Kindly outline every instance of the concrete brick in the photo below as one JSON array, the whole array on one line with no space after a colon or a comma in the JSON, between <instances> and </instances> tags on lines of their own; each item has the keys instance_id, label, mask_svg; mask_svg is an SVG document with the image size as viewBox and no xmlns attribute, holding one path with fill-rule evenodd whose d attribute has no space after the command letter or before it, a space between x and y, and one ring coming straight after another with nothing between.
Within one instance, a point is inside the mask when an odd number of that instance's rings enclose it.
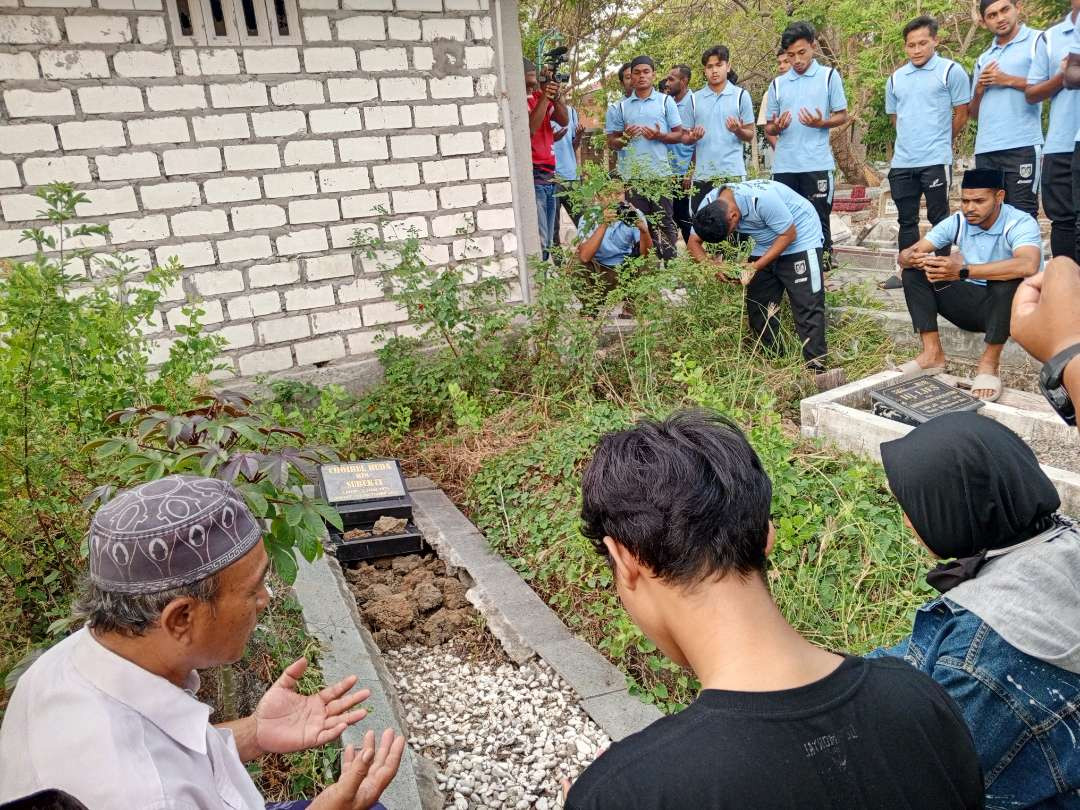
<instances>
[{"instance_id":1,"label":"concrete brick","mask_svg":"<svg viewBox=\"0 0 1080 810\"><path fill-rule=\"evenodd\" d=\"M297 282L301 276L298 262L294 261L289 261L270 264L256 265L247 269L249 285L253 288L290 285Z\"/></svg>"},{"instance_id":2,"label":"concrete brick","mask_svg":"<svg viewBox=\"0 0 1080 810\"><path fill-rule=\"evenodd\" d=\"M304 51L304 64L306 72L315 73L353 71L357 70L356 54L352 48L338 47L306 47ZM343 25L349 21L344 20L338 22L339 36Z\"/></svg>"},{"instance_id":3,"label":"concrete brick","mask_svg":"<svg viewBox=\"0 0 1080 810\"><path fill-rule=\"evenodd\" d=\"M250 131L247 116L241 113L234 113L214 116L195 116L191 120L195 138L197 142L240 139L246 139L250 137Z\"/></svg>"},{"instance_id":4,"label":"concrete brick","mask_svg":"<svg viewBox=\"0 0 1080 810\"><path fill-rule=\"evenodd\" d=\"M14 15L6 13L0 16L0 44L7 45L41 44L58 43L62 39L56 19L51 16Z\"/></svg>"},{"instance_id":5,"label":"concrete brick","mask_svg":"<svg viewBox=\"0 0 1080 810\"><path fill-rule=\"evenodd\" d=\"M374 48L360 51L359 56L361 70L372 72L406 70L408 69L407 51L403 48Z\"/></svg>"},{"instance_id":6,"label":"concrete brick","mask_svg":"<svg viewBox=\"0 0 1080 810\"><path fill-rule=\"evenodd\" d=\"M322 164L335 162L333 142L328 140L321 140L317 141L299 141L287 143L284 150L284 165L289 166Z\"/></svg>"},{"instance_id":7,"label":"concrete brick","mask_svg":"<svg viewBox=\"0 0 1080 810\"><path fill-rule=\"evenodd\" d=\"M434 237L447 237L475 231L475 223L473 218L464 212L435 217L431 221L431 230Z\"/></svg>"},{"instance_id":8,"label":"concrete brick","mask_svg":"<svg viewBox=\"0 0 1080 810\"><path fill-rule=\"evenodd\" d=\"M385 26L382 16L368 15L359 15L338 20L336 24L337 36L340 41L380 41L386 39Z\"/></svg>"},{"instance_id":9,"label":"concrete brick","mask_svg":"<svg viewBox=\"0 0 1080 810\"><path fill-rule=\"evenodd\" d=\"M322 109L311 110L309 114L311 130L314 133L330 133L356 131L364 128L359 107L346 107L344 108Z\"/></svg>"},{"instance_id":10,"label":"concrete brick","mask_svg":"<svg viewBox=\"0 0 1080 810\"><path fill-rule=\"evenodd\" d=\"M297 343L293 348L299 365L308 365L325 362L345 356L346 352L343 337L335 335L314 340Z\"/></svg>"},{"instance_id":11,"label":"concrete brick","mask_svg":"<svg viewBox=\"0 0 1080 810\"><path fill-rule=\"evenodd\" d=\"M209 235L229 232L228 219L224 210L209 210L207 211L190 211L174 214L171 218L172 230L177 237Z\"/></svg>"},{"instance_id":12,"label":"concrete brick","mask_svg":"<svg viewBox=\"0 0 1080 810\"><path fill-rule=\"evenodd\" d=\"M283 311L282 310L279 294L275 291L264 292L230 298L227 303L230 320L245 320Z\"/></svg>"},{"instance_id":13,"label":"concrete brick","mask_svg":"<svg viewBox=\"0 0 1080 810\"><path fill-rule=\"evenodd\" d=\"M409 238L425 238L429 236L429 228L427 220L422 216L413 216L402 219L389 221L382 224L382 230L384 238L389 241L400 241Z\"/></svg>"},{"instance_id":14,"label":"concrete brick","mask_svg":"<svg viewBox=\"0 0 1080 810\"><path fill-rule=\"evenodd\" d=\"M429 17L422 17L422 35L424 40L432 41L438 39L446 39L464 41L466 37L466 23L464 19Z\"/></svg>"},{"instance_id":15,"label":"concrete brick","mask_svg":"<svg viewBox=\"0 0 1080 810\"><path fill-rule=\"evenodd\" d=\"M141 16L137 18L136 27L136 37L139 43L144 44L161 44L169 41L164 18L160 17Z\"/></svg>"},{"instance_id":16,"label":"concrete brick","mask_svg":"<svg viewBox=\"0 0 1080 810\"><path fill-rule=\"evenodd\" d=\"M40 75L37 61L32 53L23 52L11 54L0 54L0 80L31 80L38 79Z\"/></svg>"},{"instance_id":17,"label":"concrete brick","mask_svg":"<svg viewBox=\"0 0 1080 810\"><path fill-rule=\"evenodd\" d=\"M420 21L414 18L398 17L391 16L386 19L390 39L408 41L415 40L419 40L421 36L421 28Z\"/></svg>"},{"instance_id":18,"label":"concrete brick","mask_svg":"<svg viewBox=\"0 0 1080 810\"><path fill-rule=\"evenodd\" d=\"M185 143L190 141L190 137L186 118L176 116L147 119L129 120L127 125L129 137L133 145L169 143Z\"/></svg>"},{"instance_id":19,"label":"concrete brick","mask_svg":"<svg viewBox=\"0 0 1080 810\"><path fill-rule=\"evenodd\" d=\"M218 241L217 246L219 260L223 263L266 258L273 255L273 251L270 237L265 235L256 235Z\"/></svg>"},{"instance_id":20,"label":"concrete brick","mask_svg":"<svg viewBox=\"0 0 1080 810\"><path fill-rule=\"evenodd\" d=\"M318 287L286 289L284 293L286 311L293 311L325 307L334 305L334 288L330 284Z\"/></svg>"},{"instance_id":21,"label":"concrete brick","mask_svg":"<svg viewBox=\"0 0 1080 810\"><path fill-rule=\"evenodd\" d=\"M325 169L319 171L319 184L322 192L327 193L369 189L370 183L366 167L350 167L335 169Z\"/></svg>"},{"instance_id":22,"label":"concrete brick","mask_svg":"<svg viewBox=\"0 0 1080 810\"><path fill-rule=\"evenodd\" d=\"M447 209L473 207L483 202L483 187L479 184L467 184L441 188L439 192L439 200L442 207Z\"/></svg>"},{"instance_id":23,"label":"concrete brick","mask_svg":"<svg viewBox=\"0 0 1080 810\"><path fill-rule=\"evenodd\" d=\"M439 136L439 152L444 156L448 156L464 154L470 154L484 151L483 134L478 131L466 131L443 134Z\"/></svg>"},{"instance_id":24,"label":"concrete brick","mask_svg":"<svg viewBox=\"0 0 1080 810\"><path fill-rule=\"evenodd\" d=\"M493 36L493 30L492 21L489 16L475 16L469 18L470 35L473 40L490 40Z\"/></svg>"},{"instance_id":25,"label":"concrete brick","mask_svg":"<svg viewBox=\"0 0 1080 810\"><path fill-rule=\"evenodd\" d=\"M438 206L435 190L425 189L397 191L392 192L393 208L395 213L410 213L435 210Z\"/></svg>"},{"instance_id":26,"label":"concrete brick","mask_svg":"<svg viewBox=\"0 0 1080 810\"><path fill-rule=\"evenodd\" d=\"M232 208L230 212L233 224L233 229L237 231L254 230L278 227L287 223L285 209L280 206L264 204Z\"/></svg>"},{"instance_id":27,"label":"concrete brick","mask_svg":"<svg viewBox=\"0 0 1080 810\"><path fill-rule=\"evenodd\" d=\"M475 11L483 10L488 8L488 4L487 0L445 0L445 7L447 11Z\"/></svg>"},{"instance_id":28,"label":"concrete brick","mask_svg":"<svg viewBox=\"0 0 1080 810\"><path fill-rule=\"evenodd\" d=\"M198 52L190 49L184 49L179 51L180 71L182 76L197 77L202 76L202 70L199 61Z\"/></svg>"},{"instance_id":29,"label":"concrete brick","mask_svg":"<svg viewBox=\"0 0 1080 810\"><path fill-rule=\"evenodd\" d=\"M469 239L457 239L452 243L454 260L465 260L493 256L495 252L495 241L493 237L473 237Z\"/></svg>"},{"instance_id":30,"label":"concrete brick","mask_svg":"<svg viewBox=\"0 0 1080 810\"><path fill-rule=\"evenodd\" d=\"M274 105L281 106L320 104L325 101L325 95L322 83L316 80L306 79L286 82L273 86L270 90L270 95Z\"/></svg>"},{"instance_id":31,"label":"concrete brick","mask_svg":"<svg viewBox=\"0 0 1080 810\"><path fill-rule=\"evenodd\" d=\"M133 0L97 0L96 6L100 9L111 10L116 10L131 11L135 10L135 6Z\"/></svg>"},{"instance_id":32,"label":"concrete brick","mask_svg":"<svg viewBox=\"0 0 1080 810\"><path fill-rule=\"evenodd\" d=\"M488 204L504 204L512 202L512 185L508 182L501 182L499 183L489 183L485 185L485 194Z\"/></svg>"},{"instance_id":33,"label":"concrete brick","mask_svg":"<svg viewBox=\"0 0 1080 810\"><path fill-rule=\"evenodd\" d=\"M502 208L500 209L490 209L478 211L476 217L476 222L478 230L507 230L515 228L515 220L514 213L512 208Z\"/></svg>"},{"instance_id":34,"label":"concrete brick","mask_svg":"<svg viewBox=\"0 0 1080 810\"><path fill-rule=\"evenodd\" d=\"M488 135L489 150L496 152L501 152L505 150L506 145L505 130L501 128L491 130Z\"/></svg>"},{"instance_id":35,"label":"concrete brick","mask_svg":"<svg viewBox=\"0 0 1080 810\"><path fill-rule=\"evenodd\" d=\"M211 103L213 107L219 108L262 107L267 105L268 101L266 85L260 82L242 82L231 84L210 84L210 91Z\"/></svg>"},{"instance_id":36,"label":"concrete brick","mask_svg":"<svg viewBox=\"0 0 1080 810\"><path fill-rule=\"evenodd\" d=\"M172 51L159 52L149 51L123 51L114 55L113 64L115 72L121 77L140 78L169 77L177 75L173 58Z\"/></svg>"},{"instance_id":37,"label":"concrete brick","mask_svg":"<svg viewBox=\"0 0 1080 810\"><path fill-rule=\"evenodd\" d=\"M46 151L57 151L58 145L55 128L50 124L20 124L0 126L0 152L7 154L22 154Z\"/></svg>"},{"instance_id":38,"label":"concrete brick","mask_svg":"<svg viewBox=\"0 0 1080 810\"><path fill-rule=\"evenodd\" d=\"M499 104L492 102L485 102L476 104L462 105L460 111L462 124L466 126L473 126L485 124L496 124L500 122Z\"/></svg>"},{"instance_id":39,"label":"concrete brick","mask_svg":"<svg viewBox=\"0 0 1080 810\"><path fill-rule=\"evenodd\" d=\"M14 229L0 230L0 258L4 258L27 255L34 252L34 248L33 243L22 239L22 231L18 228Z\"/></svg>"},{"instance_id":40,"label":"concrete brick","mask_svg":"<svg viewBox=\"0 0 1080 810\"><path fill-rule=\"evenodd\" d=\"M491 97L495 96L498 85L498 77L494 74L482 74L476 78L476 95L480 97Z\"/></svg>"},{"instance_id":41,"label":"concrete brick","mask_svg":"<svg viewBox=\"0 0 1080 810\"><path fill-rule=\"evenodd\" d=\"M354 275L354 267L351 253L343 252L305 259L304 264L305 278L309 281L314 281Z\"/></svg>"},{"instance_id":42,"label":"concrete brick","mask_svg":"<svg viewBox=\"0 0 1080 810\"><path fill-rule=\"evenodd\" d=\"M0 198L0 209L6 222L13 223L41 219L45 217L46 204L39 196L31 194L12 194Z\"/></svg>"},{"instance_id":43,"label":"concrete brick","mask_svg":"<svg viewBox=\"0 0 1080 810\"><path fill-rule=\"evenodd\" d=\"M440 105L418 105L413 108L414 125L418 128L453 126L458 125L458 114L457 107L452 104L444 104Z\"/></svg>"},{"instance_id":44,"label":"concrete brick","mask_svg":"<svg viewBox=\"0 0 1080 810\"><path fill-rule=\"evenodd\" d=\"M304 34L304 38L306 42L316 42L329 41L333 39L330 27L329 17L323 16L304 16L302 22Z\"/></svg>"},{"instance_id":45,"label":"concrete brick","mask_svg":"<svg viewBox=\"0 0 1080 810\"><path fill-rule=\"evenodd\" d=\"M142 112L144 108L141 91L138 87L116 86L105 86L101 87L86 87L77 89L80 105L85 114L106 114L136 112Z\"/></svg>"},{"instance_id":46,"label":"concrete brick","mask_svg":"<svg viewBox=\"0 0 1080 810\"><path fill-rule=\"evenodd\" d=\"M130 152L114 156L100 155L95 158L99 180L104 181L144 178L159 177L161 173L158 163L157 155L151 152Z\"/></svg>"},{"instance_id":47,"label":"concrete brick","mask_svg":"<svg viewBox=\"0 0 1080 810\"><path fill-rule=\"evenodd\" d=\"M107 78L110 74L107 58L104 51L82 50L43 50L38 54L42 72L47 79L70 79Z\"/></svg>"},{"instance_id":48,"label":"concrete brick","mask_svg":"<svg viewBox=\"0 0 1080 810\"><path fill-rule=\"evenodd\" d=\"M465 62L468 70L489 69L493 68L494 56L494 50L489 46L473 46L465 48Z\"/></svg>"},{"instance_id":49,"label":"concrete brick","mask_svg":"<svg viewBox=\"0 0 1080 810\"><path fill-rule=\"evenodd\" d=\"M190 84L175 86L152 86L147 88L147 99L150 110L158 111L170 111L196 109L201 109L207 107L205 88L201 85Z\"/></svg>"},{"instance_id":50,"label":"concrete brick","mask_svg":"<svg viewBox=\"0 0 1080 810\"><path fill-rule=\"evenodd\" d=\"M340 219L339 203L337 199L313 199L293 201L288 204L290 224L302 224L318 222L332 222Z\"/></svg>"},{"instance_id":51,"label":"concrete brick","mask_svg":"<svg viewBox=\"0 0 1080 810\"><path fill-rule=\"evenodd\" d=\"M198 184L193 182L178 182L141 186L140 191L143 207L150 210L156 210L191 207L200 205L202 201Z\"/></svg>"},{"instance_id":52,"label":"concrete brick","mask_svg":"<svg viewBox=\"0 0 1080 810\"><path fill-rule=\"evenodd\" d=\"M425 73L432 73L435 64L434 49L430 46L416 46L412 48L412 60L413 68L417 71Z\"/></svg>"},{"instance_id":53,"label":"concrete brick","mask_svg":"<svg viewBox=\"0 0 1080 810\"><path fill-rule=\"evenodd\" d=\"M442 11L442 0L397 0L397 9L400 11Z\"/></svg>"},{"instance_id":54,"label":"concrete brick","mask_svg":"<svg viewBox=\"0 0 1080 810\"><path fill-rule=\"evenodd\" d=\"M212 173L222 171L221 150L215 147L202 147L200 148L166 150L162 156L166 176L201 173Z\"/></svg>"},{"instance_id":55,"label":"concrete brick","mask_svg":"<svg viewBox=\"0 0 1080 810\"><path fill-rule=\"evenodd\" d=\"M268 174L263 176L263 184L266 197L271 198L308 195L317 193L317 187L314 172L288 172L290 173Z\"/></svg>"},{"instance_id":56,"label":"concrete brick","mask_svg":"<svg viewBox=\"0 0 1080 810\"><path fill-rule=\"evenodd\" d=\"M349 10L393 10L393 0L343 0L343 8Z\"/></svg>"},{"instance_id":57,"label":"concrete brick","mask_svg":"<svg viewBox=\"0 0 1080 810\"><path fill-rule=\"evenodd\" d=\"M348 307L336 310L314 313L311 318L313 334L321 334L358 329L363 328L363 322L358 307Z\"/></svg>"},{"instance_id":58,"label":"concrete brick","mask_svg":"<svg viewBox=\"0 0 1080 810\"><path fill-rule=\"evenodd\" d=\"M6 160L0 161L0 188L7 188L20 187L22 184L17 166L14 161Z\"/></svg>"},{"instance_id":59,"label":"concrete brick","mask_svg":"<svg viewBox=\"0 0 1080 810\"><path fill-rule=\"evenodd\" d=\"M218 296L222 294L241 291L245 288L243 274L238 270L215 269L211 271L194 274L189 276L197 293L202 296Z\"/></svg>"},{"instance_id":60,"label":"concrete brick","mask_svg":"<svg viewBox=\"0 0 1080 810\"><path fill-rule=\"evenodd\" d=\"M406 158L432 156L437 154L436 136L427 134L417 135L399 135L391 136L389 140L392 154L396 158Z\"/></svg>"},{"instance_id":61,"label":"concrete brick","mask_svg":"<svg viewBox=\"0 0 1080 810\"><path fill-rule=\"evenodd\" d=\"M265 344L279 342L296 340L310 336L310 329L307 315L290 316L271 320L263 319L257 325L260 342Z\"/></svg>"},{"instance_id":62,"label":"concrete brick","mask_svg":"<svg viewBox=\"0 0 1080 810\"><path fill-rule=\"evenodd\" d=\"M374 353L382 344L384 338L381 330L370 330L368 331L352 333L346 336L349 354L353 356L366 355Z\"/></svg>"},{"instance_id":63,"label":"concrete brick","mask_svg":"<svg viewBox=\"0 0 1080 810\"><path fill-rule=\"evenodd\" d=\"M298 6L303 10L335 10L341 7L339 0L299 0Z\"/></svg>"},{"instance_id":64,"label":"concrete brick","mask_svg":"<svg viewBox=\"0 0 1080 810\"><path fill-rule=\"evenodd\" d=\"M295 230L277 239L275 244L278 255L286 256L304 253L325 252L329 246L326 232L324 228L314 228L300 231Z\"/></svg>"},{"instance_id":65,"label":"concrete brick","mask_svg":"<svg viewBox=\"0 0 1080 810\"><path fill-rule=\"evenodd\" d=\"M225 350L231 350L252 346L255 342L254 330L252 324L231 324L218 329L213 333L225 339Z\"/></svg>"},{"instance_id":66,"label":"concrete brick","mask_svg":"<svg viewBox=\"0 0 1080 810\"><path fill-rule=\"evenodd\" d=\"M4 99L10 118L22 118L29 117L38 118L54 116L66 116L74 114L74 101L70 90L65 88L49 92L41 92L23 89L9 90L4 91Z\"/></svg>"},{"instance_id":67,"label":"concrete brick","mask_svg":"<svg viewBox=\"0 0 1080 810\"><path fill-rule=\"evenodd\" d=\"M374 184L377 188L385 188L399 186L420 185L419 165L415 163L392 164L372 166L372 173Z\"/></svg>"},{"instance_id":68,"label":"concrete brick","mask_svg":"<svg viewBox=\"0 0 1080 810\"><path fill-rule=\"evenodd\" d=\"M357 278L353 282L340 286L337 291L339 301L343 303L369 300L375 300L384 298L386 294L383 283L380 279L366 278Z\"/></svg>"},{"instance_id":69,"label":"concrete brick","mask_svg":"<svg viewBox=\"0 0 1080 810\"><path fill-rule=\"evenodd\" d=\"M138 211L139 207L133 186L112 189L98 188L87 192L88 202L77 204L76 209L77 216L86 217L108 215Z\"/></svg>"},{"instance_id":70,"label":"concrete brick","mask_svg":"<svg viewBox=\"0 0 1080 810\"><path fill-rule=\"evenodd\" d=\"M207 203L234 202L253 200L261 197L259 178L254 176L241 177L216 178L205 181L203 188Z\"/></svg>"},{"instance_id":71,"label":"concrete brick","mask_svg":"<svg viewBox=\"0 0 1080 810\"><path fill-rule=\"evenodd\" d=\"M335 103L364 101L378 98L378 88L375 80L363 78L332 78L327 80L327 88L329 92L330 101Z\"/></svg>"},{"instance_id":72,"label":"concrete brick","mask_svg":"<svg viewBox=\"0 0 1080 810\"><path fill-rule=\"evenodd\" d=\"M501 239L502 253L515 253L517 250L517 235L511 232L503 235Z\"/></svg>"},{"instance_id":73,"label":"concrete brick","mask_svg":"<svg viewBox=\"0 0 1080 810\"><path fill-rule=\"evenodd\" d=\"M207 50L199 49L198 54L200 71L205 75L237 75L241 73L237 51L229 49L211 49Z\"/></svg>"},{"instance_id":74,"label":"concrete brick","mask_svg":"<svg viewBox=\"0 0 1080 810\"><path fill-rule=\"evenodd\" d=\"M250 144L248 145L233 145L223 147L226 165L228 171L245 171L257 169L278 168L282 164L277 144Z\"/></svg>"},{"instance_id":75,"label":"concrete brick","mask_svg":"<svg viewBox=\"0 0 1080 810\"><path fill-rule=\"evenodd\" d=\"M470 179L480 179L503 178L509 177L509 168L507 156L470 158L468 163Z\"/></svg>"},{"instance_id":76,"label":"concrete brick","mask_svg":"<svg viewBox=\"0 0 1080 810\"><path fill-rule=\"evenodd\" d=\"M426 243L421 246L420 254L424 262L431 266L437 266L447 264L450 259L450 247L444 244L436 244Z\"/></svg>"},{"instance_id":77,"label":"concrete brick","mask_svg":"<svg viewBox=\"0 0 1080 810\"><path fill-rule=\"evenodd\" d=\"M137 11L164 11L161 0L134 0L134 6Z\"/></svg>"},{"instance_id":78,"label":"concrete brick","mask_svg":"<svg viewBox=\"0 0 1080 810\"><path fill-rule=\"evenodd\" d=\"M412 124L411 110L406 106L380 106L378 107L366 107L364 110L365 128L369 130L394 129L410 128Z\"/></svg>"},{"instance_id":79,"label":"concrete brick","mask_svg":"<svg viewBox=\"0 0 1080 810\"><path fill-rule=\"evenodd\" d=\"M304 112L297 110L283 110L281 111L251 113L251 121L256 137L275 137L291 135L308 131Z\"/></svg>"},{"instance_id":80,"label":"concrete brick","mask_svg":"<svg viewBox=\"0 0 1080 810\"><path fill-rule=\"evenodd\" d=\"M240 373L246 376L261 374L290 368L293 364L291 348L287 347L282 347L277 349L256 351L241 356L238 361Z\"/></svg>"},{"instance_id":81,"label":"concrete brick","mask_svg":"<svg viewBox=\"0 0 1080 810\"><path fill-rule=\"evenodd\" d=\"M433 78L429 81L430 86L431 98L435 99L454 98L469 98L474 96L473 79L468 76L448 76L443 78Z\"/></svg>"},{"instance_id":82,"label":"concrete brick","mask_svg":"<svg viewBox=\"0 0 1080 810\"><path fill-rule=\"evenodd\" d=\"M86 157L67 156L47 158L27 158L22 165L24 179L28 185L33 186L54 182L85 183L91 182L88 159Z\"/></svg>"},{"instance_id":83,"label":"concrete brick","mask_svg":"<svg viewBox=\"0 0 1080 810\"><path fill-rule=\"evenodd\" d=\"M128 18L121 16L90 15L69 15L65 17L66 41L75 44L109 44L129 43L133 40Z\"/></svg>"},{"instance_id":84,"label":"concrete brick","mask_svg":"<svg viewBox=\"0 0 1080 810\"><path fill-rule=\"evenodd\" d=\"M252 49L243 50L245 74L291 74L300 72L300 62L297 48Z\"/></svg>"},{"instance_id":85,"label":"concrete brick","mask_svg":"<svg viewBox=\"0 0 1080 810\"><path fill-rule=\"evenodd\" d=\"M383 101L402 101L423 99L427 97L427 91L426 84L423 78L410 76L406 77L383 78L379 80L380 96Z\"/></svg>"},{"instance_id":86,"label":"concrete brick","mask_svg":"<svg viewBox=\"0 0 1080 810\"><path fill-rule=\"evenodd\" d=\"M175 257L183 267L188 268L211 265L215 260L211 242L197 242L160 247L155 250L155 260L158 265L166 265L171 257Z\"/></svg>"},{"instance_id":87,"label":"concrete brick","mask_svg":"<svg viewBox=\"0 0 1080 810\"><path fill-rule=\"evenodd\" d=\"M342 213L345 218L366 218L391 213L390 197L388 193L373 193L375 194L355 195L343 197L341 201Z\"/></svg>"},{"instance_id":88,"label":"concrete brick","mask_svg":"<svg viewBox=\"0 0 1080 810\"><path fill-rule=\"evenodd\" d=\"M155 241L168 238L169 234L169 227L168 218L162 215L151 215L143 217L110 220L109 225L112 244L122 244L130 242L140 242Z\"/></svg>"},{"instance_id":89,"label":"concrete brick","mask_svg":"<svg viewBox=\"0 0 1080 810\"><path fill-rule=\"evenodd\" d=\"M346 138L338 141L341 162L356 162L382 160L389 158L387 142L384 137L359 137L355 138Z\"/></svg>"},{"instance_id":90,"label":"concrete brick","mask_svg":"<svg viewBox=\"0 0 1080 810\"><path fill-rule=\"evenodd\" d=\"M422 163L423 182L427 184L453 182L466 180L468 178L465 159L461 158L454 158L446 160L426 161Z\"/></svg>"},{"instance_id":91,"label":"concrete brick","mask_svg":"<svg viewBox=\"0 0 1080 810\"><path fill-rule=\"evenodd\" d=\"M363 305L362 310L362 316L365 327L392 323L400 323L408 320L407 310L394 302L387 301Z\"/></svg>"}]
</instances>

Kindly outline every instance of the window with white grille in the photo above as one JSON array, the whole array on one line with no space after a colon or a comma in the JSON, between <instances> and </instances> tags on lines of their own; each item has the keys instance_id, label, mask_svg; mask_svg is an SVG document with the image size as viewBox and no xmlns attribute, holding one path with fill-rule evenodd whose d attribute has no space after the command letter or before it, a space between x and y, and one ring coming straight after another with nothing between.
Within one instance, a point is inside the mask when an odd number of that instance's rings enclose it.
<instances>
[{"instance_id":1,"label":"window with white grille","mask_svg":"<svg viewBox=\"0 0 1080 810\"><path fill-rule=\"evenodd\" d=\"M299 42L299 23L296 0L167 0L174 42L178 44L213 46L226 45L264 45L295 44Z\"/></svg>"}]
</instances>

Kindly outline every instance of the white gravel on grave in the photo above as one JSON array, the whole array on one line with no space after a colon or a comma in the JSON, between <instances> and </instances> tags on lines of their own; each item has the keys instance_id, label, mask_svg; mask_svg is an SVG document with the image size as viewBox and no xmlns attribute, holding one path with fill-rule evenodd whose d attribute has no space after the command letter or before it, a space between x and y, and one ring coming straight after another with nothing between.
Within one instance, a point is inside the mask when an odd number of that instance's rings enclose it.
<instances>
[{"instance_id":1,"label":"white gravel on grave","mask_svg":"<svg viewBox=\"0 0 1080 810\"><path fill-rule=\"evenodd\" d=\"M561 779L574 779L611 741L577 704L576 694L546 663L534 659L521 666L493 661L465 661L447 645L434 647L408 646L384 652L384 659L393 676L405 711L411 746L436 764L446 807L455 810L553 810L562 807Z\"/></svg>"}]
</instances>

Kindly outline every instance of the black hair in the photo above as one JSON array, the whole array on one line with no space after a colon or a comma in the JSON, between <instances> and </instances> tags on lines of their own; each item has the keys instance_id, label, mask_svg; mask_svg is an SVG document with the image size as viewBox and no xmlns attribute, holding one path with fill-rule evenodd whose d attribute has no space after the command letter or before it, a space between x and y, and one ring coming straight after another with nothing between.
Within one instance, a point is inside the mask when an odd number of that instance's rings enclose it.
<instances>
[{"instance_id":1,"label":"black hair","mask_svg":"<svg viewBox=\"0 0 1080 810\"><path fill-rule=\"evenodd\" d=\"M729 234L728 219L728 207L725 201L718 199L697 211L693 218L693 230L703 242L712 243L718 243L724 241Z\"/></svg>"},{"instance_id":2,"label":"black hair","mask_svg":"<svg viewBox=\"0 0 1080 810\"><path fill-rule=\"evenodd\" d=\"M931 37L936 37L940 26L934 17L927 15L921 15L908 22L904 27L902 33L902 38L906 41L907 36L912 32L924 28L929 30Z\"/></svg>"},{"instance_id":3,"label":"black hair","mask_svg":"<svg viewBox=\"0 0 1080 810\"><path fill-rule=\"evenodd\" d=\"M786 55L786 50L787 49L782 46L777 48L776 55L778 57L782 55Z\"/></svg>"},{"instance_id":4,"label":"black hair","mask_svg":"<svg viewBox=\"0 0 1080 810\"><path fill-rule=\"evenodd\" d=\"M1000 0L980 0L979 9L980 17L984 17L988 7L999 1ZM1007 0L1011 5L1016 6L1016 0Z\"/></svg>"},{"instance_id":5,"label":"black hair","mask_svg":"<svg viewBox=\"0 0 1080 810\"><path fill-rule=\"evenodd\" d=\"M660 79L657 86L658 91L662 94L667 94L668 77L663 77L665 78Z\"/></svg>"},{"instance_id":6,"label":"black hair","mask_svg":"<svg viewBox=\"0 0 1080 810\"><path fill-rule=\"evenodd\" d=\"M715 56L718 60L729 64L727 79L731 84L738 84L738 76L735 70L730 67L730 52L726 45L715 45L703 52L701 59L701 63L704 67L710 58Z\"/></svg>"},{"instance_id":7,"label":"black hair","mask_svg":"<svg viewBox=\"0 0 1080 810\"><path fill-rule=\"evenodd\" d=\"M675 64L672 69L679 71L679 73L685 81L689 82L692 76L692 70L688 65L682 64Z\"/></svg>"},{"instance_id":8,"label":"black hair","mask_svg":"<svg viewBox=\"0 0 1080 810\"><path fill-rule=\"evenodd\" d=\"M727 417L708 411L676 412L661 422L643 418L631 429L604 434L583 477L582 533L603 553L603 537L612 537L658 577L671 583L688 584L734 572L745 575L765 570L772 485L756 453L738 427Z\"/></svg>"},{"instance_id":9,"label":"black hair","mask_svg":"<svg viewBox=\"0 0 1080 810\"><path fill-rule=\"evenodd\" d=\"M536 71L536 65L529 59L525 58L523 61L523 68L525 73Z\"/></svg>"},{"instance_id":10,"label":"black hair","mask_svg":"<svg viewBox=\"0 0 1080 810\"><path fill-rule=\"evenodd\" d=\"M799 21L790 24L784 31L781 36L781 46L785 51L793 44L800 39L804 39L813 45L816 36L814 27L809 21Z\"/></svg>"},{"instance_id":11,"label":"black hair","mask_svg":"<svg viewBox=\"0 0 1080 810\"><path fill-rule=\"evenodd\" d=\"M624 73L631 70L631 64L628 62L622 64L619 69L617 74L620 82L622 82Z\"/></svg>"}]
</instances>

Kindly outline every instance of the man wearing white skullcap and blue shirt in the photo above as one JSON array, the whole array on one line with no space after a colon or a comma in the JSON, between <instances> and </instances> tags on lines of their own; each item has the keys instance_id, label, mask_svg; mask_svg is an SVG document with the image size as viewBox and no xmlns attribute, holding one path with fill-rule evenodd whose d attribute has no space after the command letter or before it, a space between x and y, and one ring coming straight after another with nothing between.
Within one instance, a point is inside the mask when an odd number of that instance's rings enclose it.
<instances>
[{"instance_id":1,"label":"man wearing white skullcap and blue shirt","mask_svg":"<svg viewBox=\"0 0 1080 810\"><path fill-rule=\"evenodd\" d=\"M197 700L198 670L237 662L270 596L264 583L269 567L261 525L235 487L221 480L174 475L121 492L96 512L88 534L89 578L76 609L87 624L40 656L18 680L0 728L0 802L48 788L61 788L92 810L263 810L267 807L243 764L270 752L287 753L329 744L367 713L354 708L371 694L367 689L349 693L357 679L352 675L312 696L301 696L295 689L308 664L303 658L290 665L260 700L253 716L215 726L208 724L211 708ZM289 810L364 810L381 806L376 800L397 772L405 740L387 729L377 749L370 730L361 749L345 748L341 778L311 801L289 802Z\"/></svg>"}]
</instances>

